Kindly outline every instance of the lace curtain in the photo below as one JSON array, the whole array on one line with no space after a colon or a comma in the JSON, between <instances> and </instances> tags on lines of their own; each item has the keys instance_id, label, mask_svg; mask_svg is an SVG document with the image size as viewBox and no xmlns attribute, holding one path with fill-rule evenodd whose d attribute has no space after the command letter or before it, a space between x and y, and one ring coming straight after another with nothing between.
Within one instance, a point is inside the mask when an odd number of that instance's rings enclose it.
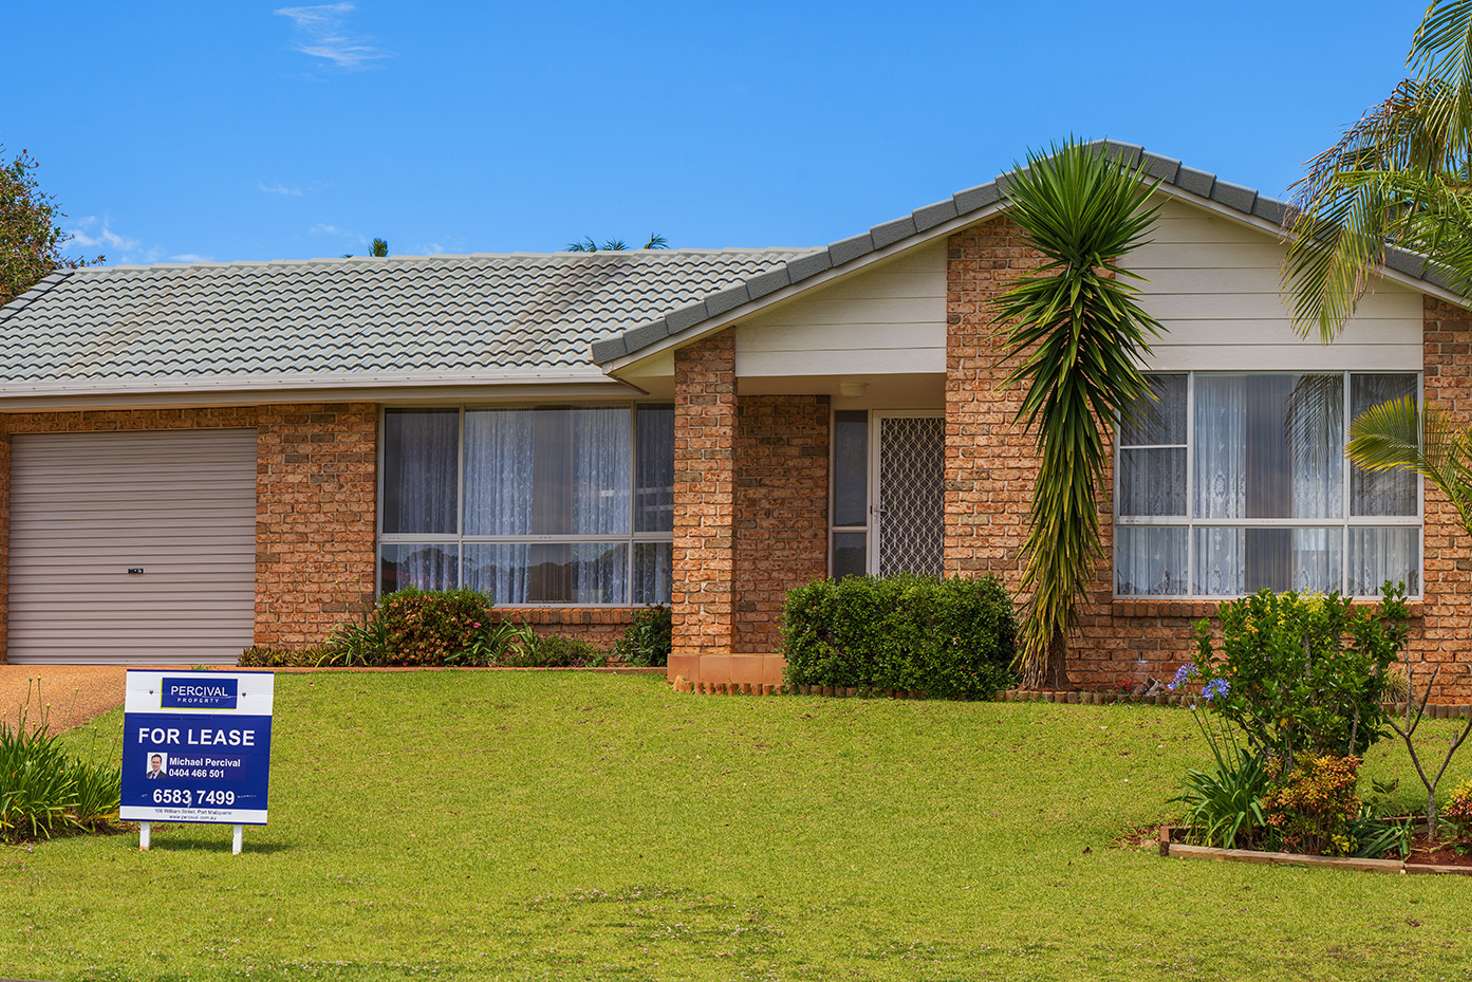
<instances>
[{"instance_id":1,"label":"lace curtain","mask_svg":"<svg viewBox=\"0 0 1472 982\"><path fill-rule=\"evenodd\" d=\"M1420 527L1345 527L1344 458L1346 429L1343 374L1201 374L1195 375L1191 448L1191 520L1322 519L1336 523L1328 527L1177 526L1158 528L1119 526L1115 541L1116 590L1121 594L1235 596L1262 588L1325 591L1343 588L1356 595L1377 594L1384 580L1403 581L1411 593L1419 592ZM1121 517L1185 517L1186 451L1158 446L1184 440L1186 375L1157 376L1157 402L1121 425L1119 508ZM1371 473L1350 469L1349 515L1415 517L1418 511L1416 478L1403 472ZM1414 374L1350 375L1350 411L1353 416L1380 402L1417 393ZM1187 536L1194 553L1194 572L1185 584Z\"/></svg>"}]
</instances>

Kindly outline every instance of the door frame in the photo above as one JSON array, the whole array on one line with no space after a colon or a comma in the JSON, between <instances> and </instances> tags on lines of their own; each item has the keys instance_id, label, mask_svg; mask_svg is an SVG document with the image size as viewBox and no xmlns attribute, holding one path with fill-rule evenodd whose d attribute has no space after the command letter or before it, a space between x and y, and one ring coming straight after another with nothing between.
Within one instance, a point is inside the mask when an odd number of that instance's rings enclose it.
<instances>
[{"instance_id":1,"label":"door frame","mask_svg":"<svg viewBox=\"0 0 1472 982\"><path fill-rule=\"evenodd\" d=\"M880 493L880 466L882 454L882 420L886 418L937 418L943 421L945 417L945 409L918 409L914 410L869 410L869 421L870 426L868 491L869 523L867 547L866 566L869 575L880 575L880 546L882 534L883 511Z\"/></svg>"}]
</instances>

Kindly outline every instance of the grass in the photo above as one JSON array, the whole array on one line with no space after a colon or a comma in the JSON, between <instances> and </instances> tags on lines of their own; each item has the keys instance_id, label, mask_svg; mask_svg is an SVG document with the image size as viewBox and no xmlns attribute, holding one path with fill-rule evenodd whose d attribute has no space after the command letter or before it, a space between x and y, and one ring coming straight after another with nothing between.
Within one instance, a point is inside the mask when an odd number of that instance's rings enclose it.
<instances>
[{"instance_id":1,"label":"grass","mask_svg":"<svg viewBox=\"0 0 1472 982\"><path fill-rule=\"evenodd\" d=\"M135 836L68 838L29 848L0 846L0 976L60 978L702 977L723 978L1309 978L1461 977L1472 879L1396 876L1167 860L1119 841L1127 829L1168 818L1179 775L1207 753L1187 714L1159 708L680 696L649 676L481 673L279 675L270 827L247 830L245 854L230 856L228 827L157 828L151 854L137 853ZM121 715L112 713L66 737L77 750L115 748ZM1414 779L1388 740L1371 751L1369 775L1399 774L1411 808ZM1448 788L1472 769L1471 754L1448 776Z\"/></svg>"}]
</instances>

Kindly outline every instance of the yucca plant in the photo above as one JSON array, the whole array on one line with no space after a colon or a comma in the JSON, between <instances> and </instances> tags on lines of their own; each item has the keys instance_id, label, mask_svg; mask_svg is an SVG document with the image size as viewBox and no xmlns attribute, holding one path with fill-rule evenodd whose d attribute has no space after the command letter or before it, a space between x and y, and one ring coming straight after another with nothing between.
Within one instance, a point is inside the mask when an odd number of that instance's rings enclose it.
<instances>
[{"instance_id":1,"label":"yucca plant","mask_svg":"<svg viewBox=\"0 0 1472 982\"><path fill-rule=\"evenodd\" d=\"M1472 292L1472 83L1472 0L1442 0L1430 4L1413 38L1406 65L1411 73L1384 102L1372 108L1333 145L1310 160L1307 175L1295 185L1295 209L1282 279L1292 294L1295 329L1333 340L1373 282L1374 267L1384 261L1388 244L1424 255L1442 271L1460 294Z\"/></svg>"},{"instance_id":2,"label":"yucca plant","mask_svg":"<svg viewBox=\"0 0 1472 982\"><path fill-rule=\"evenodd\" d=\"M1016 415L1035 435L1041 459L1023 552L1022 590L1028 594L1018 659L1024 686L1035 688L1066 687L1067 645L1076 603L1084 593L1101 556L1098 510L1107 459L1108 436L1120 414L1152 396L1140 366L1163 327L1137 304L1136 275L1120 265L1123 256L1146 241L1160 207L1151 197L1157 183L1100 147L1070 141L1043 154L1029 153L1027 166L1014 173L1006 188L1010 216L1045 260L1038 269L1013 281L995 303L995 323L1004 329L1004 350L1014 364L1004 384L1026 388Z\"/></svg>"}]
</instances>

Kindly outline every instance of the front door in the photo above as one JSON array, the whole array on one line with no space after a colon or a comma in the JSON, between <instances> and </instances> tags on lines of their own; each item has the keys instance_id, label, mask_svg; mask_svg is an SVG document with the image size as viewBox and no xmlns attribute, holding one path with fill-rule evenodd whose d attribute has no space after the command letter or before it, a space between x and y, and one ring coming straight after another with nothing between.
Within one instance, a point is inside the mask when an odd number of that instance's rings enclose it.
<instances>
[{"instance_id":1,"label":"front door","mask_svg":"<svg viewBox=\"0 0 1472 982\"><path fill-rule=\"evenodd\" d=\"M870 571L879 575L906 573L940 575L942 568L944 514L944 418L938 414L911 412L877 412L873 414L873 468L871 497L875 532L870 538Z\"/></svg>"}]
</instances>

